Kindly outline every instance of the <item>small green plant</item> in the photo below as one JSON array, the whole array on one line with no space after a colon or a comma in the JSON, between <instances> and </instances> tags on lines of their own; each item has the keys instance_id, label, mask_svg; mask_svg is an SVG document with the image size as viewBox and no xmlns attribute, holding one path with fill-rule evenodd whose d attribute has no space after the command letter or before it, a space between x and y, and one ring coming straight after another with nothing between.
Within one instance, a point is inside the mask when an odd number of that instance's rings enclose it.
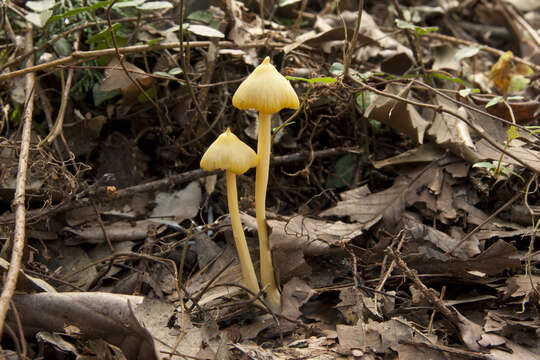
<instances>
[{"instance_id":1,"label":"small green plant","mask_svg":"<svg viewBox=\"0 0 540 360\"><path fill-rule=\"evenodd\" d=\"M509 177L510 175L514 175L524 182L524 178L518 174L507 167L503 166L502 162L504 155L501 151L501 154L496 164L489 162L479 162L474 164L473 167L478 168L483 168L491 172L496 176L502 176ZM507 139L505 143L504 150L507 150L511 142L520 136L515 126L511 126L507 132Z\"/></svg>"},{"instance_id":2,"label":"small green plant","mask_svg":"<svg viewBox=\"0 0 540 360\"><path fill-rule=\"evenodd\" d=\"M396 26L401 29L404 29L413 30L417 36L422 36L439 30L439 28L437 27L424 27L418 26L406 21L400 19L396 19Z\"/></svg>"}]
</instances>

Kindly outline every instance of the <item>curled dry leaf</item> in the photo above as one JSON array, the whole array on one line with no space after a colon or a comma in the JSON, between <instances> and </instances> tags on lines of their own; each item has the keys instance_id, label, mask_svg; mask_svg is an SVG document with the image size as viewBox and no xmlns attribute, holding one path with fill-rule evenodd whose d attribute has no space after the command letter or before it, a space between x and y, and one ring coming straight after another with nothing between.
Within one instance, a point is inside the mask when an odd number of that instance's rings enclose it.
<instances>
[{"instance_id":1,"label":"curled dry leaf","mask_svg":"<svg viewBox=\"0 0 540 360\"><path fill-rule=\"evenodd\" d=\"M392 127L393 129L409 136L419 143L423 143L425 130L429 127L429 122L423 119L414 106L388 97L378 96L374 102L366 109L364 116L374 119ZM412 83L410 83L406 86L400 86L393 84L386 85L385 91L399 96L403 98L408 98L409 93Z\"/></svg>"},{"instance_id":2,"label":"curled dry leaf","mask_svg":"<svg viewBox=\"0 0 540 360\"><path fill-rule=\"evenodd\" d=\"M69 326L71 335L87 339L100 338L120 348L128 360L158 359L154 346L154 341L151 335L139 322L133 314L133 308L143 303L143 298L139 296L133 296L95 292L89 293L82 292L76 293L59 293L17 294L13 298L16 307L25 333L32 334L39 330L64 333ZM17 328L12 313L8 320L13 328Z\"/></svg>"},{"instance_id":3,"label":"curled dry leaf","mask_svg":"<svg viewBox=\"0 0 540 360\"><path fill-rule=\"evenodd\" d=\"M302 249L304 254L314 256L327 254L332 247L336 247L341 243L345 243L362 234L362 226L358 224L347 224L340 221L335 222L308 218L301 215L295 215L290 217L286 221L280 220L267 220L268 225L272 230L269 241L272 249L283 249L287 250L298 249ZM242 222L249 228L256 229L256 219L246 214L241 214Z\"/></svg>"}]
</instances>

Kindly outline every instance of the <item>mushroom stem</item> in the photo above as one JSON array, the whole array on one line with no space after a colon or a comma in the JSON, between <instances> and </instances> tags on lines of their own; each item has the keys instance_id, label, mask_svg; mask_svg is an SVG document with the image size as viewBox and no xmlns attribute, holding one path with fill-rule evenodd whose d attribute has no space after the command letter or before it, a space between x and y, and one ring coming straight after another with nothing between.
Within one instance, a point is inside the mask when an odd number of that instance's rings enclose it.
<instances>
[{"instance_id":1,"label":"mushroom stem","mask_svg":"<svg viewBox=\"0 0 540 360\"><path fill-rule=\"evenodd\" d=\"M257 151L259 160L256 169L256 190L255 195L256 217L259 238L260 258L261 280L262 289L266 287L266 299L273 311L279 312L281 308L281 301L280 294L277 288L275 279L271 253L269 245L268 232L265 213L266 204L266 194L268 181L271 146L271 115L259 112L258 146Z\"/></svg>"},{"instance_id":2,"label":"mushroom stem","mask_svg":"<svg viewBox=\"0 0 540 360\"><path fill-rule=\"evenodd\" d=\"M242 273L248 289L252 291L255 295L259 293L260 290L247 244L241 222L239 211L237 189L236 174L229 170L226 170L226 181L229 212L233 231L233 234L237 249Z\"/></svg>"}]
</instances>

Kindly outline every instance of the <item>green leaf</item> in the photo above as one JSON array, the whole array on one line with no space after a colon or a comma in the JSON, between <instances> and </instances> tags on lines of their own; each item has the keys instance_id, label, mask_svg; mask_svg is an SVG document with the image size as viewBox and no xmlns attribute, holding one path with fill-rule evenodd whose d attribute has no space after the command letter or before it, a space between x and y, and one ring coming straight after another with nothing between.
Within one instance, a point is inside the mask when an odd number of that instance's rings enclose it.
<instances>
[{"instance_id":1,"label":"green leaf","mask_svg":"<svg viewBox=\"0 0 540 360\"><path fill-rule=\"evenodd\" d=\"M338 188L346 186L352 183L352 181L356 167L356 161L354 157L350 154L346 154L337 160L333 168L332 174L327 175L326 188Z\"/></svg>"},{"instance_id":2,"label":"green leaf","mask_svg":"<svg viewBox=\"0 0 540 360\"><path fill-rule=\"evenodd\" d=\"M279 6L282 7L296 3L301 2L301 0L280 0L279 2Z\"/></svg>"},{"instance_id":3,"label":"green leaf","mask_svg":"<svg viewBox=\"0 0 540 360\"><path fill-rule=\"evenodd\" d=\"M531 133L529 134L536 134L540 132L540 126L526 126L525 129Z\"/></svg>"},{"instance_id":4,"label":"green leaf","mask_svg":"<svg viewBox=\"0 0 540 360\"><path fill-rule=\"evenodd\" d=\"M153 1L149 2L146 2L141 5L140 5L136 8L142 11L156 10L169 9L173 7L173 6L170 2L164 1Z\"/></svg>"},{"instance_id":5,"label":"green leaf","mask_svg":"<svg viewBox=\"0 0 540 360\"><path fill-rule=\"evenodd\" d=\"M46 25L47 21L49 20L53 13L53 11L51 10L46 10L38 13L30 12L25 15L25 19L34 25L38 27L42 27Z\"/></svg>"},{"instance_id":6,"label":"green leaf","mask_svg":"<svg viewBox=\"0 0 540 360\"><path fill-rule=\"evenodd\" d=\"M151 40L146 43L148 45L153 45L158 43L164 40L166 38L162 37L157 37L159 38L153 39Z\"/></svg>"},{"instance_id":7,"label":"green leaf","mask_svg":"<svg viewBox=\"0 0 540 360\"><path fill-rule=\"evenodd\" d=\"M64 57L68 56L72 53L73 47L72 49L72 44L67 40L65 38L61 38L53 44L53 46L55 50L59 55Z\"/></svg>"},{"instance_id":8,"label":"green leaf","mask_svg":"<svg viewBox=\"0 0 540 360\"><path fill-rule=\"evenodd\" d=\"M476 88L466 88L458 91L459 95L462 97L466 97L470 95L472 93L480 93L480 90Z\"/></svg>"},{"instance_id":9,"label":"green leaf","mask_svg":"<svg viewBox=\"0 0 540 360\"><path fill-rule=\"evenodd\" d=\"M311 78L309 79L301 77L285 76L289 80L293 80L302 81L306 82L310 84L321 83L329 84L330 83L334 83L338 80L337 79L330 77L325 77Z\"/></svg>"},{"instance_id":10,"label":"green leaf","mask_svg":"<svg viewBox=\"0 0 540 360\"><path fill-rule=\"evenodd\" d=\"M183 70L181 68L177 67L175 67L168 71L168 74L173 75L178 75L183 73Z\"/></svg>"},{"instance_id":11,"label":"green leaf","mask_svg":"<svg viewBox=\"0 0 540 360\"><path fill-rule=\"evenodd\" d=\"M415 30L417 35L421 36L429 33L438 31L439 29L439 27L421 27L417 26Z\"/></svg>"},{"instance_id":12,"label":"green leaf","mask_svg":"<svg viewBox=\"0 0 540 360\"><path fill-rule=\"evenodd\" d=\"M106 28L106 29L88 38L86 42L89 44L95 43L100 41L107 40L111 39L111 28ZM119 23L115 23L117 24L113 24L112 29L115 33L121 28L121 24Z\"/></svg>"},{"instance_id":13,"label":"green leaf","mask_svg":"<svg viewBox=\"0 0 540 360\"><path fill-rule=\"evenodd\" d=\"M529 85L530 81L531 80L521 75L516 75L511 78L508 89L508 92L519 92L523 90Z\"/></svg>"},{"instance_id":14,"label":"green leaf","mask_svg":"<svg viewBox=\"0 0 540 360\"><path fill-rule=\"evenodd\" d=\"M152 73L153 75L160 76L172 79L173 80L178 80L174 76L166 72L158 71Z\"/></svg>"},{"instance_id":15,"label":"green leaf","mask_svg":"<svg viewBox=\"0 0 540 360\"><path fill-rule=\"evenodd\" d=\"M93 85L92 92L95 106L100 106L105 103L105 102L114 98L122 94L119 90L107 91L103 91L99 90L101 85L97 83Z\"/></svg>"},{"instance_id":16,"label":"green leaf","mask_svg":"<svg viewBox=\"0 0 540 360\"><path fill-rule=\"evenodd\" d=\"M361 113L364 113L365 111L377 97L378 95L372 92L368 91L362 91L364 92L359 92L355 94L355 98L356 102L360 108Z\"/></svg>"},{"instance_id":17,"label":"green leaf","mask_svg":"<svg viewBox=\"0 0 540 360\"><path fill-rule=\"evenodd\" d=\"M187 16L187 19L190 20L202 22L206 24L208 24L214 19L213 15L210 11L206 10L198 10L191 13Z\"/></svg>"},{"instance_id":18,"label":"green leaf","mask_svg":"<svg viewBox=\"0 0 540 360\"><path fill-rule=\"evenodd\" d=\"M114 10L115 9L119 8L136 7L144 3L147 0L131 0L129 1L118 2L113 5Z\"/></svg>"},{"instance_id":19,"label":"green leaf","mask_svg":"<svg viewBox=\"0 0 540 360\"><path fill-rule=\"evenodd\" d=\"M55 1L53 0L43 0L39 1L26 1L25 6L37 13L41 12L45 10L49 10L55 6Z\"/></svg>"},{"instance_id":20,"label":"green leaf","mask_svg":"<svg viewBox=\"0 0 540 360\"><path fill-rule=\"evenodd\" d=\"M502 102L503 98L502 96L497 96L493 98L485 105L485 108L487 108L497 104L501 102Z\"/></svg>"},{"instance_id":21,"label":"green leaf","mask_svg":"<svg viewBox=\"0 0 540 360\"><path fill-rule=\"evenodd\" d=\"M430 72L429 75L430 78L434 78L432 77L438 78L444 80L450 81L461 84L462 85L467 86L468 84L467 82L459 78L450 76L447 74L440 72L435 72L437 71L433 72Z\"/></svg>"},{"instance_id":22,"label":"green leaf","mask_svg":"<svg viewBox=\"0 0 540 360\"><path fill-rule=\"evenodd\" d=\"M339 76L343 74L344 66L344 65L338 62L334 62L331 66L329 71L330 71L331 74L335 76Z\"/></svg>"},{"instance_id":23,"label":"green leaf","mask_svg":"<svg viewBox=\"0 0 540 360\"><path fill-rule=\"evenodd\" d=\"M145 96L145 94L141 93L138 95L137 99L139 103L146 103L150 100L148 98L152 99L155 98L155 88L150 88L145 91L146 95L148 96Z\"/></svg>"},{"instance_id":24,"label":"green leaf","mask_svg":"<svg viewBox=\"0 0 540 360\"><path fill-rule=\"evenodd\" d=\"M460 61L465 58L473 57L473 56L477 55L480 50L478 47L472 46L468 46L462 48L456 52L455 57L458 61Z\"/></svg>"},{"instance_id":25,"label":"green leaf","mask_svg":"<svg viewBox=\"0 0 540 360\"><path fill-rule=\"evenodd\" d=\"M519 132L518 134L517 130L515 126L510 126L510 127L507 132L507 139L508 143L513 140L519 137Z\"/></svg>"},{"instance_id":26,"label":"green leaf","mask_svg":"<svg viewBox=\"0 0 540 360\"><path fill-rule=\"evenodd\" d=\"M58 20L68 18L83 12L92 12L97 9L109 6L113 1L114 0L109 0L105 1L99 1L89 6L71 9L64 13L65 14L55 15L53 16L48 20L48 24Z\"/></svg>"},{"instance_id":27,"label":"green leaf","mask_svg":"<svg viewBox=\"0 0 540 360\"><path fill-rule=\"evenodd\" d=\"M196 35L207 37L220 38L224 38L225 36L222 32L206 25L188 24L187 30Z\"/></svg>"},{"instance_id":28,"label":"green leaf","mask_svg":"<svg viewBox=\"0 0 540 360\"><path fill-rule=\"evenodd\" d=\"M438 27L423 27L417 26L411 23L404 21L400 19L396 19L396 26L401 29L406 29L415 31L416 34L420 36L436 31L440 30L439 29Z\"/></svg>"},{"instance_id":29,"label":"green leaf","mask_svg":"<svg viewBox=\"0 0 540 360\"><path fill-rule=\"evenodd\" d=\"M494 170L496 167L496 165L490 162L478 162L472 165L473 168L482 168L490 170Z\"/></svg>"}]
</instances>

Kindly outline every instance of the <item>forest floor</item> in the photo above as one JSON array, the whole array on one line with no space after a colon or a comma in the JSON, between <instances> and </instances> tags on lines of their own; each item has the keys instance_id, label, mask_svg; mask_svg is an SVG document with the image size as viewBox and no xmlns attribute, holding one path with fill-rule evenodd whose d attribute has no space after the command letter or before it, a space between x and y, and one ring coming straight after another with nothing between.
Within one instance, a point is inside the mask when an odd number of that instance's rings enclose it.
<instances>
[{"instance_id":1,"label":"forest floor","mask_svg":"<svg viewBox=\"0 0 540 360\"><path fill-rule=\"evenodd\" d=\"M342 1L301 0L251 1L52 1L8 1L3 5L0 86L0 224L2 287L0 300L1 358L14 359L540 359L540 246L536 236L539 227L540 119L540 4L536 0ZM240 267L229 215L225 172L200 169L202 153L228 128L255 151L258 147L258 113L253 110L238 110L231 102L236 89L266 57L288 79L299 99L299 109L284 109L271 116L272 152L266 202L266 215L275 281L279 286L281 307L272 307L268 282L258 294L248 289ZM240 217L257 275L260 261L255 202L256 170L237 176ZM272 86L266 83L250 92L255 95Z\"/></svg>"}]
</instances>

